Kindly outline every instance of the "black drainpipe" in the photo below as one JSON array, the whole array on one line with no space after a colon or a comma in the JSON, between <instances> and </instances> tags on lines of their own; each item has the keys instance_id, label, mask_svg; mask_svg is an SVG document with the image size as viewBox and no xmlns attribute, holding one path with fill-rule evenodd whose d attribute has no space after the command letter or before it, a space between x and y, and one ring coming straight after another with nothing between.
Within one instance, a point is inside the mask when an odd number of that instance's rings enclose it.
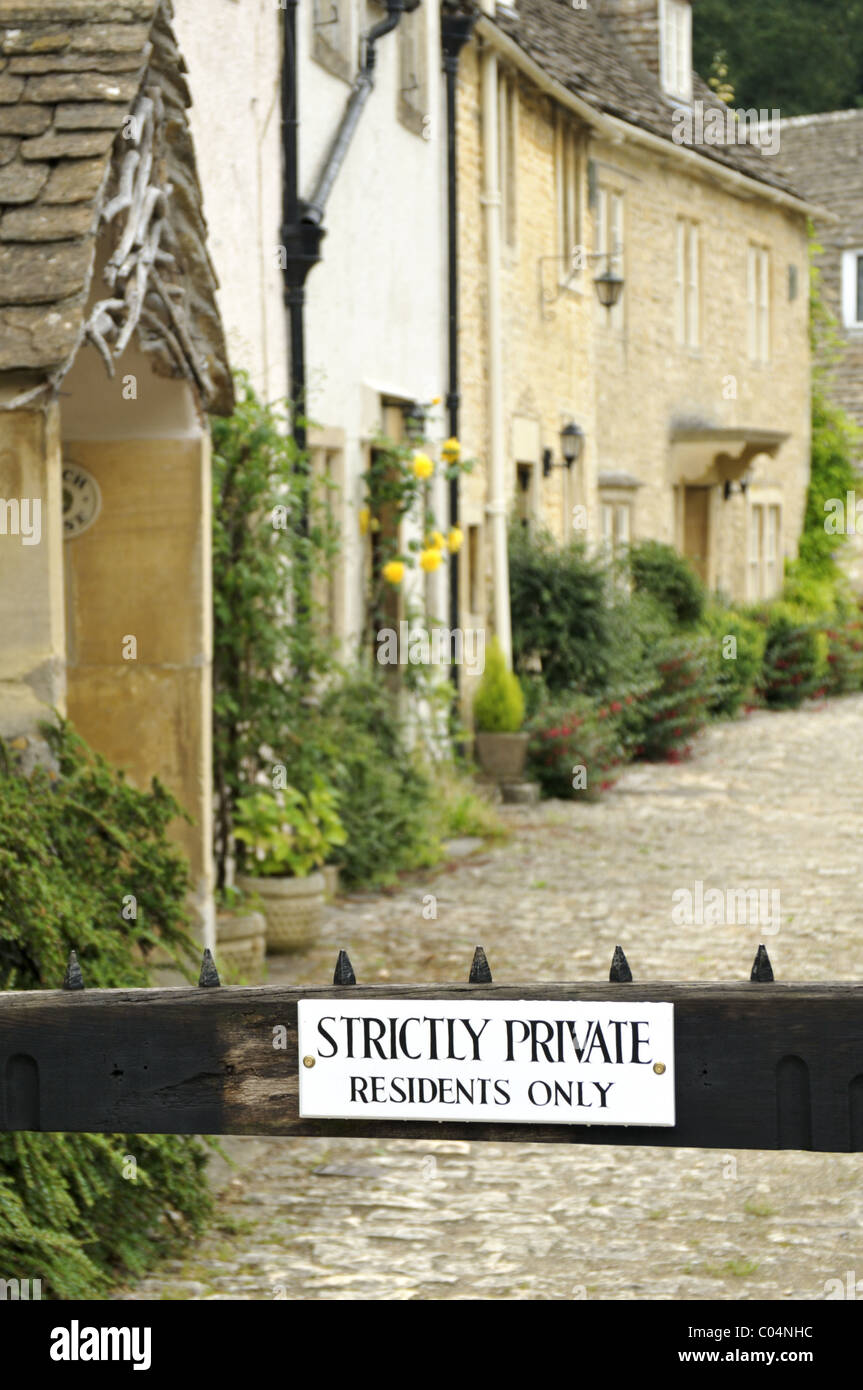
<instances>
[{"instance_id":1,"label":"black drainpipe","mask_svg":"<svg viewBox=\"0 0 863 1390\"><path fill-rule=\"evenodd\" d=\"M388 16L365 35L365 57L350 94L343 117L326 157L311 198L307 202L299 197L298 142L298 90L296 20L299 0L286 0L281 81L281 111L283 158L283 185L281 242L285 249L284 299L290 318L290 398L295 409L291 432L299 450L305 451L307 440L304 416L306 389L305 334L305 283L309 272L320 260L325 205L343 161L363 108L374 85L375 46L379 38L395 29L403 13L415 9L421 0L385 0ZM301 530L308 532L308 517L301 518Z\"/></svg>"},{"instance_id":2,"label":"black drainpipe","mask_svg":"<svg viewBox=\"0 0 863 1390\"><path fill-rule=\"evenodd\" d=\"M448 258L448 386L446 399L449 436L459 438L459 411L460 403L458 347L458 217L457 194L457 78L459 58L462 49L469 39L476 21L476 15L456 12L444 7L441 18L441 30L444 70L446 78L447 180ZM460 566L457 561L450 565L449 625L452 632L460 625ZM449 481L449 518L451 526L457 526L459 519L459 481L457 475ZM457 663L452 663L450 670L451 679L457 693L460 683L460 672Z\"/></svg>"}]
</instances>

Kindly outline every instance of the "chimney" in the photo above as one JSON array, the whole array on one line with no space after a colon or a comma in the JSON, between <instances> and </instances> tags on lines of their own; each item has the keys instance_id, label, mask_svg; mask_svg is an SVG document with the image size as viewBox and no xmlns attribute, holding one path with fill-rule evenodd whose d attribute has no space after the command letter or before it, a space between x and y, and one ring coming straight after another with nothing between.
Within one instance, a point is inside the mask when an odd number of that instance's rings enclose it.
<instances>
[{"instance_id":1,"label":"chimney","mask_svg":"<svg viewBox=\"0 0 863 1390\"><path fill-rule=\"evenodd\" d=\"M690 0L601 0L601 12L612 32L629 50L662 84L666 92L673 97L688 99L691 95L691 53L692 13Z\"/></svg>"}]
</instances>

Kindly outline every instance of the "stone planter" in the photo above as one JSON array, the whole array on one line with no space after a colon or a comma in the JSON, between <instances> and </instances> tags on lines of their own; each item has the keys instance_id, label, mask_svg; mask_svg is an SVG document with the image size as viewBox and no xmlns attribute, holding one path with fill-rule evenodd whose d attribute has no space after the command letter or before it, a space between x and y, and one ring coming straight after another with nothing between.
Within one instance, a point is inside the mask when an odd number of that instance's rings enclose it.
<instances>
[{"instance_id":1,"label":"stone planter","mask_svg":"<svg viewBox=\"0 0 863 1390\"><path fill-rule=\"evenodd\" d=\"M266 922L263 913L247 911L241 914L220 913L217 917L216 930L216 951L215 956L217 969L230 965L233 972L254 982L258 982L263 978L266 958Z\"/></svg>"},{"instance_id":2,"label":"stone planter","mask_svg":"<svg viewBox=\"0 0 863 1390\"><path fill-rule=\"evenodd\" d=\"M519 782L522 777L526 760L529 737L528 733L501 733L477 732L475 736L475 747L478 760L484 772L500 783Z\"/></svg>"},{"instance_id":3,"label":"stone planter","mask_svg":"<svg viewBox=\"0 0 863 1390\"><path fill-rule=\"evenodd\" d=\"M287 877L258 877L239 876L237 886L245 893L258 895L266 922L266 943L268 952L281 953L306 949L317 941L323 916L324 896L324 877L319 871L303 878Z\"/></svg>"},{"instance_id":4,"label":"stone planter","mask_svg":"<svg viewBox=\"0 0 863 1390\"><path fill-rule=\"evenodd\" d=\"M340 889L340 870L338 865L327 865L322 866L321 872L324 879L326 901L331 901L338 896Z\"/></svg>"}]
</instances>

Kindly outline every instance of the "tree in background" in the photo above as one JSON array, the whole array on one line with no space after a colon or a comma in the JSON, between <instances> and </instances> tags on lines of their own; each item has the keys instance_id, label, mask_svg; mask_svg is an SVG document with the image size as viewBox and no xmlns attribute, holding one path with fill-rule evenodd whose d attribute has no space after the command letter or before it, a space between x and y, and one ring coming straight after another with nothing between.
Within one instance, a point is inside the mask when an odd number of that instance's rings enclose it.
<instances>
[{"instance_id":1,"label":"tree in background","mask_svg":"<svg viewBox=\"0 0 863 1390\"><path fill-rule=\"evenodd\" d=\"M699 0L695 6L693 30L694 66L706 78L717 77L720 65L728 70L722 79L733 91L734 104L743 108L779 108L783 117L853 107L863 104L863 0Z\"/></svg>"}]
</instances>

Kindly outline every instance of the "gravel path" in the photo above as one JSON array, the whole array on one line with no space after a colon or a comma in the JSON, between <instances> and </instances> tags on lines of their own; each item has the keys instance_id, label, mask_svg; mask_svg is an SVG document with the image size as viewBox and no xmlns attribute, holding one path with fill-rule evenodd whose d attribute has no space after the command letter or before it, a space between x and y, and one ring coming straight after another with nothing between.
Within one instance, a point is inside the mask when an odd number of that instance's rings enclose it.
<instances>
[{"instance_id":1,"label":"gravel path","mask_svg":"<svg viewBox=\"0 0 863 1390\"><path fill-rule=\"evenodd\" d=\"M863 1279L863 1172L861 1156L446 1142L245 1139L230 1142L241 1166L224 1186L220 1223L188 1256L117 1296L135 1299L577 1299L823 1299L827 1280ZM302 957L273 961L270 982L322 983L330 979L338 946L347 947L360 980L415 982L465 979L475 944L484 945L497 981L606 979L614 945L622 943L636 979L746 980L759 940L765 940L779 980L863 980L863 697L856 696L796 712L753 716L708 730L688 764L632 767L599 805L555 802L505 809L512 840L385 895L360 895L331 908L322 947ZM704 890L755 887L780 893L773 926L680 924L672 909L700 880ZM430 894L436 896L437 920L422 915Z\"/></svg>"}]
</instances>

